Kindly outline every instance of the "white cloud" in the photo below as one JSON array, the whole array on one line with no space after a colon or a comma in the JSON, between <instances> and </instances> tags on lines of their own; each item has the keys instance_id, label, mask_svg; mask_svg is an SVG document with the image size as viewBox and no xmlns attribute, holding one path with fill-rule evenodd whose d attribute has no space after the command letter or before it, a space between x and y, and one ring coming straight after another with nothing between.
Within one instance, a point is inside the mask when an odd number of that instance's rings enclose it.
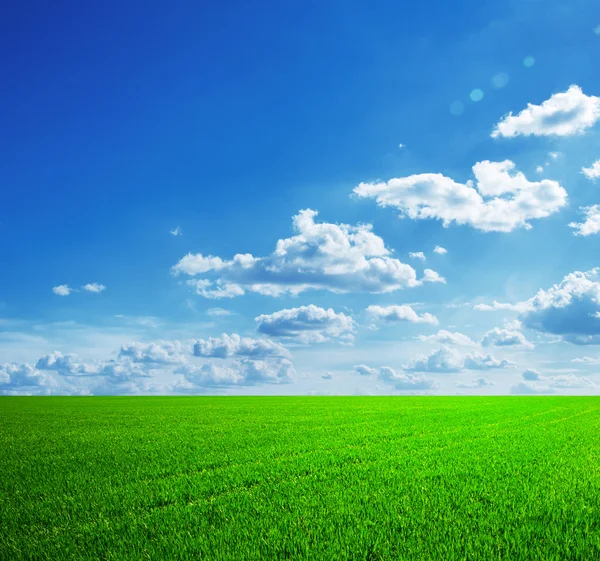
<instances>
[{"instance_id":1,"label":"white cloud","mask_svg":"<svg viewBox=\"0 0 600 561\"><path fill-rule=\"evenodd\" d=\"M382 320L387 322L408 321L412 323L423 323L435 325L439 323L436 317L429 313L417 314L410 305L392 305L384 307L376 305L370 305L366 310L369 315L376 320Z\"/></svg>"},{"instance_id":2,"label":"white cloud","mask_svg":"<svg viewBox=\"0 0 600 561\"><path fill-rule=\"evenodd\" d=\"M580 210L585 218L584 222L580 223L573 222L568 225L570 227L575 229L574 235L586 236L599 233L600 231L600 205L591 205L593 206L581 207Z\"/></svg>"},{"instance_id":3,"label":"white cloud","mask_svg":"<svg viewBox=\"0 0 600 561\"><path fill-rule=\"evenodd\" d=\"M523 372L522 376L525 380L530 381L534 381L539 380L541 379L541 375L537 370L533 369L527 369Z\"/></svg>"},{"instance_id":4,"label":"white cloud","mask_svg":"<svg viewBox=\"0 0 600 561\"><path fill-rule=\"evenodd\" d=\"M544 167L540 165L539 164L536 168L536 172L539 173L543 173L544 171Z\"/></svg>"},{"instance_id":5,"label":"white cloud","mask_svg":"<svg viewBox=\"0 0 600 561\"><path fill-rule=\"evenodd\" d=\"M495 299L491 305L485 304L483 303L474 305L473 308L474 310L483 311L497 311L501 310L516 311L523 311L527 307L526 303L520 303L514 304L497 302Z\"/></svg>"},{"instance_id":6,"label":"white cloud","mask_svg":"<svg viewBox=\"0 0 600 561\"><path fill-rule=\"evenodd\" d=\"M438 245L436 245L433 250L434 253L442 255L447 254L447 250L445 248Z\"/></svg>"},{"instance_id":7,"label":"white cloud","mask_svg":"<svg viewBox=\"0 0 600 561\"><path fill-rule=\"evenodd\" d=\"M406 391L412 390L417 391L436 389L439 383L435 380L422 375L416 375L404 372L397 372L391 368L386 366L379 368L377 379L392 386L397 390Z\"/></svg>"},{"instance_id":8,"label":"white cloud","mask_svg":"<svg viewBox=\"0 0 600 561\"><path fill-rule=\"evenodd\" d=\"M289 357L289 352L280 343L265 339L255 339L234 334L230 335L224 333L218 338L210 338L206 340L200 339L194 345L194 355L198 357L217 358L251 358L262 359L268 357Z\"/></svg>"},{"instance_id":9,"label":"white cloud","mask_svg":"<svg viewBox=\"0 0 600 561\"><path fill-rule=\"evenodd\" d=\"M600 364L600 357L592 357L584 356L584 357L572 359L572 361L570 362L577 363L588 364L595 365Z\"/></svg>"},{"instance_id":10,"label":"white cloud","mask_svg":"<svg viewBox=\"0 0 600 561\"><path fill-rule=\"evenodd\" d=\"M560 152L552 151L554 152L549 152L548 156L553 160L556 160L562 155L561 152Z\"/></svg>"},{"instance_id":11,"label":"white cloud","mask_svg":"<svg viewBox=\"0 0 600 561\"><path fill-rule=\"evenodd\" d=\"M529 369L524 371L522 376L524 381L516 384L511 387L511 393L532 394L555 393L555 389L594 389L597 387L589 378L572 374L553 376L544 376L535 370Z\"/></svg>"},{"instance_id":12,"label":"white cloud","mask_svg":"<svg viewBox=\"0 0 600 561\"><path fill-rule=\"evenodd\" d=\"M437 333L432 335L426 336L421 335L416 338L423 342L430 342L444 344L472 346L477 344L467 336L458 332L452 332L445 330L441 330Z\"/></svg>"},{"instance_id":13,"label":"white cloud","mask_svg":"<svg viewBox=\"0 0 600 561\"><path fill-rule=\"evenodd\" d=\"M505 359L499 360L489 354L485 355L478 353L469 353L464 360L464 368L468 370L486 370L500 368L511 368L516 365L510 361Z\"/></svg>"},{"instance_id":14,"label":"white cloud","mask_svg":"<svg viewBox=\"0 0 600 561\"><path fill-rule=\"evenodd\" d=\"M576 271L565 276L561 282L546 290L540 289L535 296L519 305L522 310L521 320L525 327L542 332L560 336L566 341L577 344L600 344L600 284L597 279L599 270L594 269L587 272Z\"/></svg>"},{"instance_id":15,"label":"white cloud","mask_svg":"<svg viewBox=\"0 0 600 561\"><path fill-rule=\"evenodd\" d=\"M546 386L541 386L534 382L521 381L514 385L510 387L510 392L514 394L530 395L543 394L555 393L553 389Z\"/></svg>"},{"instance_id":16,"label":"white cloud","mask_svg":"<svg viewBox=\"0 0 600 561\"><path fill-rule=\"evenodd\" d=\"M571 374L550 377L550 387L568 389L594 389L596 386L589 378L581 376L577 376L571 373Z\"/></svg>"},{"instance_id":17,"label":"white cloud","mask_svg":"<svg viewBox=\"0 0 600 561\"><path fill-rule=\"evenodd\" d=\"M451 373L460 372L464 370L485 370L499 368L507 368L515 365L507 360L497 360L491 354L485 355L476 352L463 355L455 349L447 346L443 346L428 355L420 355L414 359L412 359L408 365L404 367L406 371L413 372L430 372Z\"/></svg>"},{"instance_id":18,"label":"white cloud","mask_svg":"<svg viewBox=\"0 0 600 561\"><path fill-rule=\"evenodd\" d=\"M214 307L216 308L211 308L206 311L206 314L210 316L225 316L232 315L232 312L226 309L225 309L218 307Z\"/></svg>"},{"instance_id":19,"label":"white cloud","mask_svg":"<svg viewBox=\"0 0 600 561\"><path fill-rule=\"evenodd\" d=\"M363 376L370 376L381 382L391 385L395 389L401 391L420 391L436 389L439 385L437 380L421 375L416 375L404 372L398 372L391 368L386 366L379 368L371 368L364 365L359 365L354 367L354 371Z\"/></svg>"},{"instance_id":20,"label":"white cloud","mask_svg":"<svg viewBox=\"0 0 600 561\"><path fill-rule=\"evenodd\" d=\"M65 284L63 285L59 285L52 288L52 292L56 295L62 296L66 296L70 295L72 291L74 290L67 285Z\"/></svg>"},{"instance_id":21,"label":"white cloud","mask_svg":"<svg viewBox=\"0 0 600 561\"><path fill-rule=\"evenodd\" d=\"M333 375L331 373L327 373L321 376L321 378L325 380L331 380L333 379Z\"/></svg>"},{"instance_id":22,"label":"white cloud","mask_svg":"<svg viewBox=\"0 0 600 561\"><path fill-rule=\"evenodd\" d=\"M91 364L83 362L74 354L66 354L56 351L41 357L36 363L35 368L41 371L55 371L63 376L86 375L97 375L100 367L96 364Z\"/></svg>"},{"instance_id":23,"label":"white cloud","mask_svg":"<svg viewBox=\"0 0 600 561\"><path fill-rule=\"evenodd\" d=\"M573 85L565 92L555 94L538 106L531 103L517 115L510 113L497 124L492 133L491 137L513 137L521 135L526 136L532 135L541 136L555 135L560 136L565 136L583 133L600 119L600 98L595 96L588 96L584 94L579 86Z\"/></svg>"},{"instance_id":24,"label":"white cloud","mask_svg":"<svg viewBox=\"0 0 600 561\"><path fill-rule=\"evenodd\" d=\"M218 349L218 340L213 339L212 353L202 355L226 359L219 365L203 362L193 356L191 345L177 341L167 342L161 341L147 344L137 343L123 345L116 360L84 362L74 354L64 354L57 351L41 357L34 366L26 363L0 365L0 395L46 394L69 395L102 395L190 393L201 387L220 386L246 386L264 383L287 383L296 375L292 362L281 355L287 353L284 348L267 340L263 346L261 342L231 336ZM279 354L266 352L270 344Z\"/></svg>"},{"instance_id":25,"label":"white cloud","mask_svg":"<svg viewBox=\"0 0 600 561\"><path fill-rule=\"evenodd\" d=\"M481 344L484 346L521 346L529 349L533 349L534 345L528 341L522 333L514 330L502 329L496 327L486 333L482 339Z\"/></svg>"},{"instance_id":26,"label":"white cloud","mask_svg":"<svg viewBox=\"0 0 600 561\"><path fill-rule=\"evenodd\" d=\"M406 147L403 143L399 143L398 148L401 149L405 148Z\"/></svg>"},{"instance_id":27,"label":"white cloud","mask_svg":"<svg viewBox=\"0 0 600 561\"><path fill-rule=\"evenodd\" d=\"M44 387L52 387L57 385L55 379L50 375L42 371L27 363L18 364L14 363L0 364L0 388L10 386L14 389L19 389L26 390L27 388Z\"/></svg>"},{"instance_id":28,"label":"white cloud","mask_svg":"<svg viewBox=\"0 0 600 561\"><path fill-rule=\"evenodd\" d=\"M423 282L439 283L446 284L446 279L438 274L436 271L429 269L425 269L422 281Z\"/></svg>"},{"instance_id":29,"label":"white cloud","mask_svg":"<svg viewBox=\"0 0 600 561\"><path fill-rule=\"evenodd\" d=\"M409 254L410 258L417 259L424 261L426 260L426 257L424 253L422 252L409 252Z\"/></svg>"},{"instance_id":30,"label":"white cloud","mask_svg":"<svg viewBox=\"0 0 600 561\"><path fill-rule=\"evenodd\" d=\"M598 160L593 163L591 167L587 168L582 168L582 172L588 179L595 180L600 178L600 160Z\"/></svg>"},{"instance_id":31,"label":"white cloud","mask_svg":"<svg viewBox=\"0 0 600 561\"><path fill-rule=\"evenodd\" d=\"M169 342L162 341L145 344L137 342L127 344L122 346L119 353L119 358L127 358L135 363L141 363L161 365L176 364L181 364L187 361L186 357L191 353L191 348L178 341Z\"/></svg>"},{"instance_id":32,"label":"white cloud","mask_svg":"<svg viewBox=\"0 0 600 561\"><path fill-rule=\"evenodd\" d=\"M171 230L169 230L169 233L174 236L180 236L182 235L182 231L179 225L177 227Z\"/></svg>"},{"instance_id":33,"label":"white cloud","mask_svg":"<svg viewBox=\"0 0 600 561\"><path fill-rule=\"evenodd\" d=\"M404 288L419 286L425 282L444 282L433 271L427 270L424 277L418 281L414 268L391 256L391 251L385 247L383 240L372 232L372 225L362 224L356 226L315 222L317 212L309 209L301 211L293 220L296 236L279 240L273 253L265 257L257 257L247 254L237 254L230 260L224 260L219 257L189 254L182 258L172 269L174 275L184 274L192 276L210 273L221 275L215 282L207 279L189 281L200 295L210 298L216 298L240 296L247 291L270 296L295 295L310 289L318 289L341 293L356 292L385 293Z\"/></svg>"},{"instance_id":34,"label":"white cloud","mask_svg":"<svg viewBox=\"0 0 600 561\"><path fill-rule=\"evenodd\" d=\"M377 369L371 368L363 364L353 366L353 370L357 373L362 376L373 376L377 374Z\"/></svg>"},{"instance_id":35,"label":"white cloud","mask_svg":"<svg viewBox=\"0 0 600 561\"><path fill-rule=\"evenodd\" d=\"M362 183L354 189L354 194L364 198L374 198L379 206L385 207L390 206L400 210L401 216L407 216L412 219L439 219L446 228L453 223L470 226L483 231L510 232L518 228L531 229L530 220L550 216L566 205L567 193L559 183L553 180L529 181L522 172L515 172L515 164L508 160L501 162L482 161L474 165L475 184L470 180L462 184L440 174L427 173L392 179L385 183Z\"/></svg>"},{"instance_id":36,"label":"white cloud","mask_svg":"<svg viewBox=\"0 0 600 561\"><path fill-rule=\"evenodd\" d=\"M174 373L183 375L186 381L197 387L232 386L247 386L261 383L274 384L289 383L295 375L295 370L291 362L285 358L274 361L254 360L245 359L240 361L234 361L230 366L218 365L210 363L199 366L187 364L177 369Z\"/></svg>"},{"instance_id":37,"label":"white cloud","mask_svg":"<svg viewBox=\"0 0 600 561\"><path fill-rule=\"evenodd\" d=\"M409 364L403 368L408 371L425 372L440 372L445 373L460 372L464 366L464 360L460 353L455 349L445 346L443 346L429 355L421 355L411 360Z\"/></svg>"},{"instance_id":38,"label":"white cloud","mask_svg":"<svg viewBox=\"0 0 600 561\"><path fill-rule=\"evenodd\" d=\"M479 377L471 382L459 383L455 384L455 387L459 388L470 389L478 389L495 386L495 382L485 379L487 378Z\"/></svg>"},{"instance_id":39,"label":"white cloud","mask_svg":"<svg viewBox=\"0 0 600 561\"><path fill-rule=\"evenodd\" d=\"M95 293L99 293L105 290L106 287L104 285L96 283L88 283L82 287L83 290L88 292Z\"/></svg>"},{"instance_id":40,"label":"white cloud","mask_svg":"<svg viewBox=\"0 0 600 561\"><path fill-rule=\"evenodd\" d=\"M129 358L121 358L116 361L113 360L107 361L101 365L98 374L105 377L109 385L130 382L139 378L150 378L150 373L144 367L149 368L157 364L148 360L137 362ZM167 361L160 364L177 364L177 362L168 363Z\"/></svg>"},{"instance_id":41,"label":"white cloud","mask_svg":"<svg viewBox=\"0 0 600 561\"><path fill-rule=\"evenodd\" d=\"M224 282L219 279L214 283L205 279L199 280L190 280L186 281L187 285L195 289L196 293L208 299L232 298L244 295L245 291L244 288L237 284ZM216 288L209 288L214 285Z\"/></svg>"},{"instance_id":42,"label":"white cloud","mask_svg":"<svg viewBox=\"0 0 600 561\"><path fill-rule=\"evenodd\" d=\"M273 337L293 338L306 343L319 343L334 340L345 342L352 342L355 323L352 317L343 313L337 313L332 309L325 309L312 305L282 310L268 315L264 314L255 318L257 329L260 333Z\"/></svg>"}]
</instances>

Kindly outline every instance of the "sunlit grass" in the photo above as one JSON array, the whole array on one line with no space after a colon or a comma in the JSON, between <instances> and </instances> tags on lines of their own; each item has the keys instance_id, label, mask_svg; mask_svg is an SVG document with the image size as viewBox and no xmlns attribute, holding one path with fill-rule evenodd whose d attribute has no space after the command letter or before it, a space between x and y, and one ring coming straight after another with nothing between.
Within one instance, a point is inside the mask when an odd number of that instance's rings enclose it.
<instances>
[{"instance_id":1,"label":"sunlit grass","mask_svg":"<svg viewBox=\"0 0 600 561\"><path fill-rule=\"evenodd\" d=\"M600 559L600 398L523 397L501 398L219 398L0 398L0 559L84 559L221 559L236 560L276 559L537 560Z\"/></svg>"}]
</instances>

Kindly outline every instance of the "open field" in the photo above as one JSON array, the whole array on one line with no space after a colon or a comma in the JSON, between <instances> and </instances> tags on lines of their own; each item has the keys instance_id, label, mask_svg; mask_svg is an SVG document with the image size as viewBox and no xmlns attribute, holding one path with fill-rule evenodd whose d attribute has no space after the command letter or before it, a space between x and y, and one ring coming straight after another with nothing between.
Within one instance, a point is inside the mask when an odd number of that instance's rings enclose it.
<instances>
[{"instance_id":1,"label":"open field","mask_svg":"<svg viewBox=\"0 0 600 561\"><path fill-rule=\"evenodd\" d=\"M348 397L222 398L215 397L125 398L43 398L0 398L0 560L125 559L226 559L230 560L289 559L532 560L600 559L600 398L537 397L425 398Z\"/></svg>"}]
</instances>

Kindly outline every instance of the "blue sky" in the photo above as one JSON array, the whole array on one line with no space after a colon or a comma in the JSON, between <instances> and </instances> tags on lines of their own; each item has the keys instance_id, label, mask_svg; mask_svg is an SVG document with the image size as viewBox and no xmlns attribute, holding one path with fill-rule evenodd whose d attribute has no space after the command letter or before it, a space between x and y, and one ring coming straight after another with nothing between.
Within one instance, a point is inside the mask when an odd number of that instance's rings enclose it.
<instances>
[{"instance_id":1,"label":"blue sky","mask_svg":"<svg viewBox=\"0 0 600 561\"><path fill-rule=\"evenodd\" d=\"M62 3L8 7L0 25L3 135L0 139L0 392L5 394L196 393L235 394L360 394L599 393L600 279L598 258L600 161L600 13L591 1L521 0L517 1L405 4L393 2L179 3Z\"/></svg>"}]
</instances>

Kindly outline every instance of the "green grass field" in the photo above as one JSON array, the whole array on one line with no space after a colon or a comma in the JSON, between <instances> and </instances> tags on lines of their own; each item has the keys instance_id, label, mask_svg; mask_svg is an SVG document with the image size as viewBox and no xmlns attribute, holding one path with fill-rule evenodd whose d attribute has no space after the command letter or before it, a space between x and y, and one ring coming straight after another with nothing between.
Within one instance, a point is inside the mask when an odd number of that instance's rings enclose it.
<instances>
[{"instance_id":1,"label":"green grass field","mask_svg":"<svg viewBox=\"0 0 600 561\"><path fill-rule=\"evenodd\" d=\"M1 560L198 559L256 560L271 559L541 560L600 560L600 398L530 397L456 398L340 397L232 398L205 397L133 398L43 398L0 398L0 556Z\"/></svg>"}]
</instances>

